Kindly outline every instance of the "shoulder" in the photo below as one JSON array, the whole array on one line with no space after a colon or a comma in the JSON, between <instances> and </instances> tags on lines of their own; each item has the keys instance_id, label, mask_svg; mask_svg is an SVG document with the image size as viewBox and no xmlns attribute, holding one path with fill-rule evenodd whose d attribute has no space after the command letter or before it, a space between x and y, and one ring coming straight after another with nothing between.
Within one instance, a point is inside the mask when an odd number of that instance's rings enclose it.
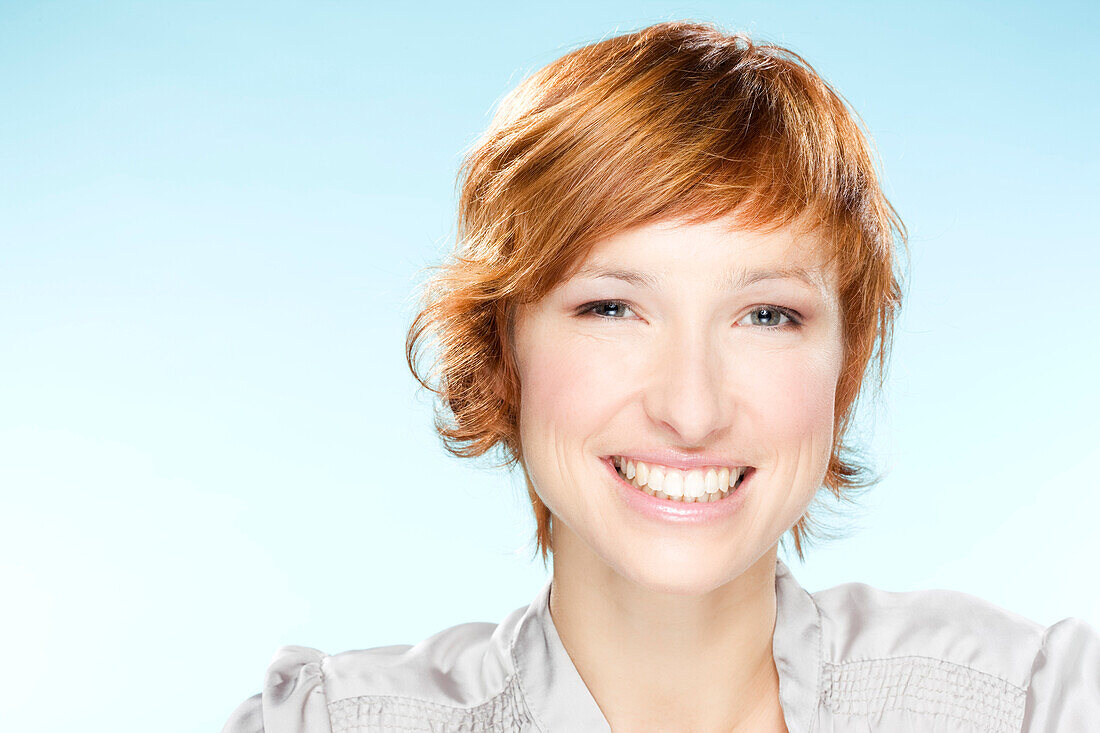
<instances>
[{"instance_id":1,"label":"shoulder","mask_svg":"<svg viewBox=\"0 0 1100 733\"><path fill-rule=\"evenodd\" d=\"M342 652L330 655L316 649L299 646L280 647L269 664L260 694L250 697L236 709L221 733L325 733L358 725L392 725L398 718L432 720L442 723L460 723L472 713L508 694L512 671L510 641L518 610L501 623L465 623L445 629L413 645L405 644Z\"/></svg>"},{"instance_id":2,"label":"shoulder","mask_svg":"<svg viewBox=\"0 0 1100 733\"><path fill-rule=\"evenodd\" d=\"M300 646L286 646L278 650L268 666L261 693L248 698L233 712L221 733L330 733L330 729L321 666L326 656L318 650Z\"/></svg>"},{"instance_id":3,"label":"shoulder","mask_svg":"<svg viewBox=\"0 0 1100 733\"><path fill-rule=\"evenodd\" d=\"M1100 720L1100 635L1095 628L1078 618L1065 618L1046 629L1032 668L1024 729L1025 733L1041 733L1063 731L1091 730Z\"/></svg>"},{"instance_id":4,"label":"shoulder","mask_svg":"<svg viewBox=\"0 0 1100 733\"><path fill-rule=\"evenodd\" d=\"M951 590L886 591L861 583L848 583L811 594L820 616L824 689L843 690L857 698L873 689L893 689L901 685L923 705L949 710L967 701L967 714L1005 723L1008 729L1033 733L1086 730L1100 718L1100 633L1079 618L1066 618L1048 627L973 595Z\"/></svg>"},{"instance_id":5,"label":"shoulder","mask_svg":"<svg viewBox=\"0 0 1100 733\"><path fill-rule=\"evenodd\" d=\"M1042 642L1045 629L1042 625L976 596L953 590L886 591L861 583L846 583L811 594L821 616L825 660L836 662L888 657L913 656L943 659L978 671L997 675L1022 686L1026 683L1034 657Z\"/></svg>"}]
</instances>

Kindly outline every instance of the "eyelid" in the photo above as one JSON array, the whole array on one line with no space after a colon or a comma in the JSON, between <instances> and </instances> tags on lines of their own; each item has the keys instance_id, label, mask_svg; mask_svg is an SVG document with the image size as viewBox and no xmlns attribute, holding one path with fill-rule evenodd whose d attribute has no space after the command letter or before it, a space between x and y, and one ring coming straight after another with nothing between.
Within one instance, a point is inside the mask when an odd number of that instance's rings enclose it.
<instances>
[{"instance_id":1,"label":"eyelid","mask_svg":"<svg viewBox=\"0 0 1100 733\"><path fill-rule=\"evenodd\" d=\"M778 331L799 328L803 325L803 319L800 313L791 308L767 303L759 303L746 312L746 316L761 308L777 311L788 318L788 323L775 326L758 326L757 328L769 331ZM586 303L578 308L577 316L591 315L605 321L626 320L620 317L604 316L593 313L597 307L610 304L619 305L632 310L631 302L620 299L604 299Z\"/></svg>"},{"instance_id":2,"label":"eyelid","mask_svg":"<svg viewBox=\"0 0 1100 733\"><path fill-rule=\"evenodd\" d=\"M758 309L765 309L774 310L785 316L789 319L790 323L778 326L763 326L759 327L768 330L781 330L790 327L800 327L803 323L803 317L796 311L787 307L771 304L758 304L745 314L749 315Z\"/></svg>"},{"instance_id":3,"label":"eyelid","mask_svg":"<svg viewBox=\"0 0 1100 733\"><path fill-rule=\"evenodd\" d=\"M609 304L619 305L629 309L633 310L631 305L628 301L617 299L603 299L589 302L579 307L577 311L578 316L592 315L597 318L610 321L615 320L625 320L622 318L607 316L602 316L593 312L597 307Z\"/></svg>"}]
</instances>

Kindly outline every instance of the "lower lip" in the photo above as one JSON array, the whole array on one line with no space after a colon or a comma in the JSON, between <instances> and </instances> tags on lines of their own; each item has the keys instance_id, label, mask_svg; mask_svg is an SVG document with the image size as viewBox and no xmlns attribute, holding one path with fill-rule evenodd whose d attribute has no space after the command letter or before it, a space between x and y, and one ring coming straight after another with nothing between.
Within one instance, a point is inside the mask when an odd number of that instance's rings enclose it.
<instances>
[{"instance_id":1,"label":"lower lip","mask_svg":"<svg viewBox=\"0 0 1100 733\"><path fill-rule=\"evenodd\" d=\"M716 502L686 502L663 499L650 495L629 483L620 476L610 457L602 460L610 473L622 500L629 508L646 517L663 522L688 525L707 524L720 522L738 512L745 500L750 483L755 474L755 468L750 468L735 491L725 498Z\"/></svg>"}]
</instances>

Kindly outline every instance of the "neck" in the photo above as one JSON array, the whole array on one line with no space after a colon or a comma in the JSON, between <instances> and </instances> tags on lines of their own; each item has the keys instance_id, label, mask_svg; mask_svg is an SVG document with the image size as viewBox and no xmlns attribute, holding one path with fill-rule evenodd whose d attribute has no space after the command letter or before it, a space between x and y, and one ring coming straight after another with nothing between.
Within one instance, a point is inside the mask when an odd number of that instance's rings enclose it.
<instances>
[{"instance_id":1,"label":"neck","mask_svg":"<svg viewBox=\"0 0 1100 733\"><path fill-rule=\"evenodd\" d=\"M738 577L704 595L688 596L660 592L638 586L599 561L567 530L556 536L550 614L564 646L613 731L670 730L715 731L784 730L778 695L778 676L772 656L772 638L776 615L775 578L775 546Z\"/></svg>"}]
</instances>

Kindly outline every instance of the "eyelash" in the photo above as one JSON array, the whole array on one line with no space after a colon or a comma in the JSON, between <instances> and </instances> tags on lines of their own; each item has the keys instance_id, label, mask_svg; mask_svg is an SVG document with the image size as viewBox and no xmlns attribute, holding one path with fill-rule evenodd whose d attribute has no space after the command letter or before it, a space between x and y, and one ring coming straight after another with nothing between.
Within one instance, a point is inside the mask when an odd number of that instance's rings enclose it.
<instances>
[{"instance_id":1,"label":"eyelash","mask_svg":"<svg viewBox=\"0 0 1100 733\"><path fill-rule=\"evenodd\" d=\"M785 307L767 304L762 304L754 307L750 314L758 310L764 310L775 311L789 319L789 323L773 326L758 326L758 328L770 331L786 331L801 328L802 324L801 317L797 312ZM594 312L597 308L607 305L612 305L630 307L625 301L611 300L589 302L579 309L578 316L591 315L604 320L621 320L619 317L604 316Z\"/></svg>"}]
</instances>

